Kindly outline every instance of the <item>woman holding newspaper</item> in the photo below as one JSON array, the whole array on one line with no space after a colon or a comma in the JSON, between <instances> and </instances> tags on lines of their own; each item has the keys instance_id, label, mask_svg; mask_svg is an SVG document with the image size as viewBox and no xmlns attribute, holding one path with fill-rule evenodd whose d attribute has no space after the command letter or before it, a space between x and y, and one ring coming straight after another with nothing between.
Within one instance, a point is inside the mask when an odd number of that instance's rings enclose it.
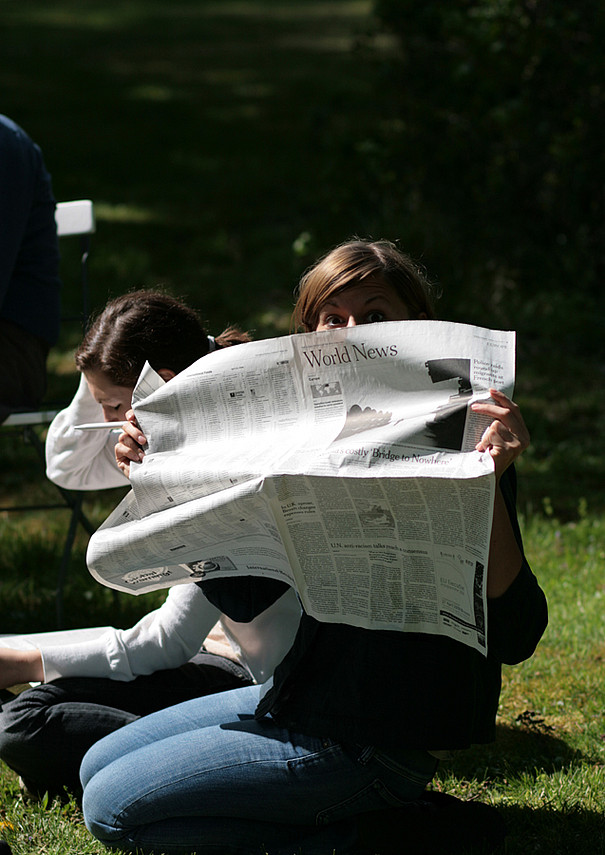
<instances>
[{"instance_id":1,"label":"woman holding newspaper","mask_svg":"<svg viewBox=\"0 0 605 855\"><path fill-rule=\"evenodd\" d=\"M172 587L164 603L127 630L108 628L103 633L74 644L71 638L42 637L25 649L0 648L0 690L30 681L42 683L16 696L3 691L0 712L0 758L20 774L29 794L64 794L64 788L79 793L79 766L86 751L96 740L146 714L184 700L266 680L292 642L300 611L294 592L252 624L239 626L221 615L194 584ZM82 379L72 403L55 418L49 429L46 447L48 477L66 489L91 490L128 485L128 481L115 465L114 449L119 433L108 428L115 419L123 420L144 362L148 361L166 381L212 349L248 341L250 336L232 327L213 339L208 336L194 310L162 291L134 291L111 301L91 325L75 355Z\"/></svg>"},{"instance_id":2,"label":"woman holding newspaper","mask_svg":"<svg viewBox=\"0 0 605 855\"><path fill-rule=\"evenodd\" d=\"M81 770L85 821L90 831L107 845L129 851L183 855L193 852L324 855L328 853L447 853L495 850L504 835L497 813L486 805L467 803L427 789L442 753L494 739L502 663L514 664L532 655L547 623L545 598L525 559L516 515L514 461L528 445L528 434L517 405L494 389L489 400L471 406L492 421L475 448L492 456L497 484L488 566L488 656L446 636L364 629L340 623L319 622L304 612L293 646L277 668L271 686L252 686L182 704L130 725L96 744L85 757ZM428 284L410 259L388 242L352 241L333 250L303 277L294 314L295 323L306 331L331 330L390 320L429 320L433 317ZM199 582L207 597L234 620L248 621L279 600L288 589L284 582L248 576ZM136 424L128 424L115 450L123 468L140 459L142 435Z\"/></svg>"}]
</instances>

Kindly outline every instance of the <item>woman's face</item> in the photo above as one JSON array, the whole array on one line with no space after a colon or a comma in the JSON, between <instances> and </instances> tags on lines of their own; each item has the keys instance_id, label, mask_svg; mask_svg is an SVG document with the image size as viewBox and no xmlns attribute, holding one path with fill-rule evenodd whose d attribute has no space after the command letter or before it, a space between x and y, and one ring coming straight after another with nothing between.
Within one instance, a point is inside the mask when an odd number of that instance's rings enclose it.
<instances>
[{"instance_id":1,"label":"woman's face","mask_svg":"<svg viewBox=\"0 0 605 855\"><path fill-rule=\"evenodd\" d=\"M322 306L319 313L316 329L318 331L349 327L375 322L397 320L410 320L410 314L406 305L396 291L391 285L379 283L367 283L354 285L332 295Z\"/></svg>"},{"instance_id":2,"label":"woman's face","mask_svg":"<svg viewBox=\"0 0 605 855\"><path fill-rule=\"evenodd\" d=\"M101 371L92 370L84 373L85 378L93 398L102 406L104 421L125 421L127 411L131 409L133 387L115 386Z\"/></svg>"}]
</instances>

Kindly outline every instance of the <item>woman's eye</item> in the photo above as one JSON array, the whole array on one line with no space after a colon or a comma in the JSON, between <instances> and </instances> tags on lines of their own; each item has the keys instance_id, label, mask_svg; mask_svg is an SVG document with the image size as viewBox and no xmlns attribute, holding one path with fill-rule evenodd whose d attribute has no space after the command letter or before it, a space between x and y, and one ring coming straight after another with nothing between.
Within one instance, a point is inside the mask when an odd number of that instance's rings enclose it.
<instances>
[{"instance_id":1,"label":"woman's eye","mask_svg":"<svg viewBox=\"0 0 605 855\"><path fill-rule=\"evenodd\" d=\"M385 315L382 311L374 310L367 315L366 319L368 323L381 322L385 320Z\"/></svg>"},{"instance_id":2,"label":"woman's eye","mask_svg":"<svg viewBox=\"0 0 605 855\"><path fill-rule=\"evenodd\" d=\"M342 325L343 321L340 317L332 315L325 318L324 323L328 326L337 326Z\"/></svg>"}]
</instances>

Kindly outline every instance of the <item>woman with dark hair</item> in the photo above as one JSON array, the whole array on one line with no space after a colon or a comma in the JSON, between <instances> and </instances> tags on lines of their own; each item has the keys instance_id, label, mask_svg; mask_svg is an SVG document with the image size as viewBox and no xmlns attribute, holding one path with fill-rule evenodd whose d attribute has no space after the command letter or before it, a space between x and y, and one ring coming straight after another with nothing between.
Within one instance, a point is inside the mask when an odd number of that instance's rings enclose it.
<instances>
[{"instance_id":1,"label":"woman with dark hair","mask_svg":"<svg viewBox=\"0 0 605 855\"><path fill-rule=\"evenodd\" d=\"M502 820L490 805L464 802L427 789L443 753L494 740L503 663L514 664L531 656L546 626L546 600L525 558L516 512L514 463L530 440L519 408L498 390L489 390L493 400L472 404L473 410L489 417L490 424L475 448L492 456L496 486L487 574L488 656L450 637L414 632L387 631L317 620L303 612L293 646L275 670L271 686L238 688L216 699L202 698L158 713L100 741L85 756L81 770L85 822L92 833L110 847L137 853L261 855L391 854L432 855L493 851L503 839ZM334 249L303 277L294 314L295 325L318 332L384 321L420 320L433 318L429 286L423 274L392 243L355 240ZM285 582L251 576L208 580L198 583L210 600L237 621L249 620L280 600L289 589ZM125 428L123 443L135 437Z\"/></svg>"},{"instance_id":2,"label":"woman with dark hair","mask_svg":"<svg viewBox=\"0 0 605 855\"><path fill-rule=\"evenodd\" d=\"M251 624L243 626L224 618L195 584L173 586L162 606L144 616L134 627L124 630L111 627L98 636L79 643L62 643L50 638L24 650L0 648L0 690L28 682L42 682L15 697L3 692L0 716L0 758L20 774L29 793L61 794L65 787L78 794L80 761L88 748L101 737L145 715L181 701L266 680L290 646L301 614L294 592ZM158 291L136 291L112 300L95 320L76 353L76 363L82 374L79 390L69 407L57 415L50 428L46 448L49 477L65 488L87 490L128 485L128 481L115 465L114 452L118 430L76 431L75 424L123 419L140 371L147 359L165 381L213 349L248 341L249 335L232 326L214 339L206 334L194 310L174 298Z\"/></svg>"},{"instance_id":3,"label":"woman with dark hair","mask_svg":"<svg viewBox=\"0 0 605 855\"><path fill-rule=\"evenodd\" d=\"M146 360L165 379L178 373L211 351L249 341L250 336L232 325L216 337L210 336L203 327L196 311L181 301L163 292L152 290L140 290L130 292L111 301L90 326L75 354L76 365L83 374L99 371L116 386L134 386Z\"/></svg>"},{"instance_id":4,"label":"woman with dark hair","mask_svg":"<svg viewBox=\"0 0 605 855\"><path fill-rule=\"evenodd\" d=\"M91 324L75 354L76 365L82 375L79 388L70 406L57 415L50 426L46 443L47 477L65 489L90 490L122 486L127 482L115 463L114 449L119 432L79 431L75 425L98 421L123 421L131 405L132 392L146 360L166 382L189 365L213 350L249 341L250 335L232 326L215 337L208 335L195 311L180 300L157 290L137 290L111 300Z\"/></svg>"}]
</instances>

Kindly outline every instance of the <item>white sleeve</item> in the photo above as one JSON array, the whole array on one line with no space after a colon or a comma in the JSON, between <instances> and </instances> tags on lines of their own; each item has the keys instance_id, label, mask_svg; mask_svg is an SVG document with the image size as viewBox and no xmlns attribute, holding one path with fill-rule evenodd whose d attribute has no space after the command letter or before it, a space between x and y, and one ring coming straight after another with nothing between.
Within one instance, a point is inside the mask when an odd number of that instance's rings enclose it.
<instances>
[{"instance_id":1,"label":"white sleeve","mask_svg":"<svg viewBox=\"0 0 605 855\"><path fill-rule=\"evenodd\" d=\"M163 606L144 616L135 626L128 630L110 629L100 636L88 641L66 645L38 645L42 656L45 682L62 677L102 677L125 681L132 680L137 676L183 665L199 651L218 618L237 658L258 683L266 682L291 647L299 625L301 610L296 594L292 589L250 623L237 623L223 616L211 605L197 585L188 583L171 587Z\"/></svg>"},{"instance_id":2,"label":"white sleeve","mask_svg":"<svg viewBox=\"0 0 605 855\"><path fill-rule=\"evenodd\" d=\"M52 422L49 428L46 441L46 474L49 479L65 489L82 490L93 490L127 486L128 480L119 470L115 461L114 450L118 433L114 431L76 431L74 425L89 422L103 421L102 407L95 401L90 392L84 376L81 375L79 387L70 405L59 413Z\"/></svg>"},{"instance_id":3,"label":"white sleeve","mask_svg":"<svg viewBox=\"0 0 605 855\"><path fill-rule=\"evenodd\" d=\"M127 630L111 629L95 639L71 645L40 646L43 663L45 682L61 677L103 677L125 681L160 670L180 667L199 651L207 635L220 617L220 613L206 598L198 586L188 583L172 587L161 607L147 614L133 627Z\"/></svg>"}]
</instances>

